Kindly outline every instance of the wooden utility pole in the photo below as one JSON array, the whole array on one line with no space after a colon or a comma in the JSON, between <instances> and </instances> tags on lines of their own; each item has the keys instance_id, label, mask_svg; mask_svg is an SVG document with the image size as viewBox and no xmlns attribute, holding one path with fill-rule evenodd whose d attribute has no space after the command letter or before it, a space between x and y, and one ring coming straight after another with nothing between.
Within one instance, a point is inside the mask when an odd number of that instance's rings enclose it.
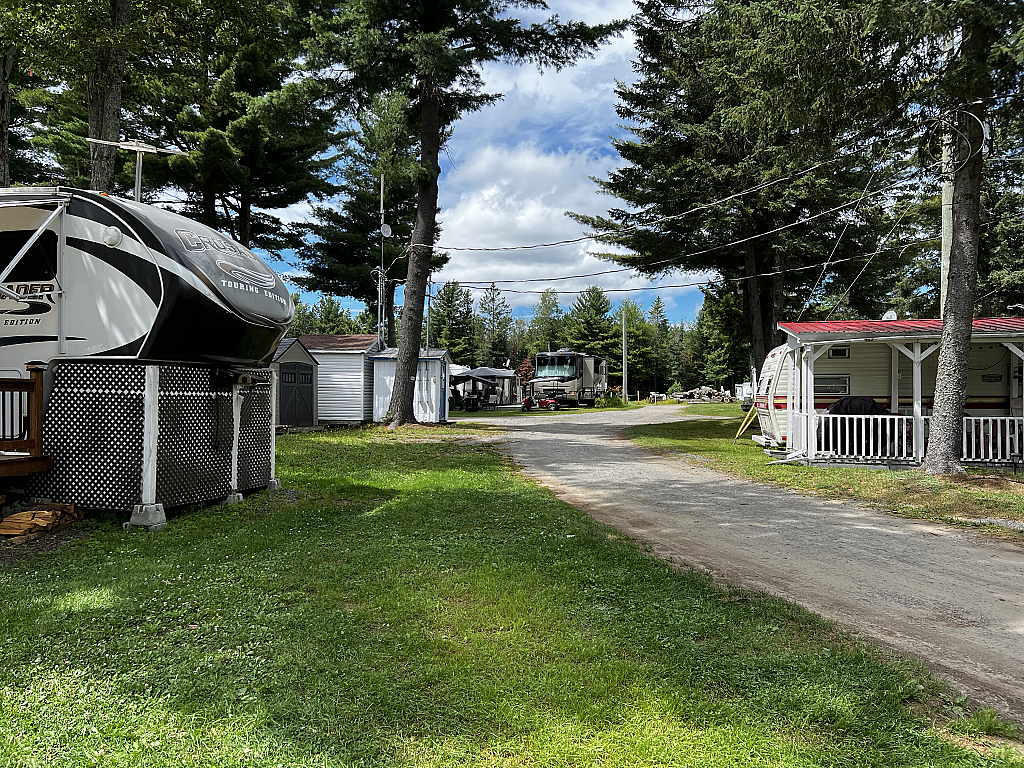
<instances>
[{"instance_id":1,"label":"wooden utility pole","mask_svg":"<svg viewBox=\"0 0 1024 768\"><path fill-rule=\"evenodd\" d=\"M626 326L627 328L626 306L624 301L622 311L622 359L623 381L622 385L624 405L629 403L628 388L628 352Z\"/></svg>"}]
</instances>

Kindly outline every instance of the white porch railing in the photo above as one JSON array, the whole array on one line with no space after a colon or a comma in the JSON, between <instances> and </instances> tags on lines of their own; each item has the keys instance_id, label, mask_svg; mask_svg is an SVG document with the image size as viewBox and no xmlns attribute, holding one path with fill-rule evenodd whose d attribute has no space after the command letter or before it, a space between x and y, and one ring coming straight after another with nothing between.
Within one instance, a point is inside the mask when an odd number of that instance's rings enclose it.
<instances>
[{"instance_id":1,"label":"white porch railing","mask_svg":"<svg viewBox=\"0 0 1024 768\"><path fill-rule=\"evenodd\" d=\"M913 434L913 418L906 416L817 414L816 419L817 454L824 458L855 459L863 460L887 459L914 461Z\"/></svg>"},{"instance_id":2,"label":"white porch railing","mask_svg":"<svg viewBox=\"0 0 1024 768\"><path fill-rule=\"evenodd\" d=\"M966 461L1007 463L1020 458L1022 446L1022 430L1024 430L1024 417L964 417L962 440L962 457Z\"/></svg>"},{"instance_id":3,"label":"white porch railing","mask_svg":"<svg viewBox=\"0 0 1024 768\"><path fill-rule=\"evenodd\" d=\"M816 414L816 458L865 461L891 460L912 462L916 460L914 445L914 418L909 416ZM1010 463L1021 460L1024 447L1024 417L1001 416L997 417L965 417L963 421L962 440L962 459L967 462ZM921 455L926 445L930 417L922 417L924 441L921 447Z\"/></svg>"}]
</instances>

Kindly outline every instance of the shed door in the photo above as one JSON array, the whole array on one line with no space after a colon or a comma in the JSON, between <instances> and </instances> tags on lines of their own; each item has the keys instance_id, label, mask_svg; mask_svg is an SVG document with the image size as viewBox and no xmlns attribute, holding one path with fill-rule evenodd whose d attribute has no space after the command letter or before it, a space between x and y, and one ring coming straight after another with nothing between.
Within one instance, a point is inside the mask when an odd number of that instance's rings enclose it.
<instances>
[{"instance_id":1,"label":"shed door","mask_svg":"<svg viewBox=\"0 0 1024 768\"><path fill-rule=\"evenodd\" d=\"M281 423L290 426L313 426L313 366L307 363L285 362L280 364L280 403Z\"/></svg>"}]
</instances>

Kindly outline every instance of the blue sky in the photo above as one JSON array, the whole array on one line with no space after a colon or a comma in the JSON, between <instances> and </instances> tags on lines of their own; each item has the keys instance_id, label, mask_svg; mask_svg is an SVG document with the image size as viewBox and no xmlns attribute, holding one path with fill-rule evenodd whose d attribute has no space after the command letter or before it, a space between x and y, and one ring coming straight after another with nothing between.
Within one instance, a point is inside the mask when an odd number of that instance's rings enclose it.
<instances>
[{"instance_id":1,"label":"blue sky","mask_svg":"<svg viewBox=\"0 0 1024 768\"><path fill-rule=\"evenodd\" d=\"M565 216L566 211L601 215L618 201L600 194L591 177L603 177L621 161L609 140L626 134L617 123L615 82L631 82L634 78L631 62L635 53L633 37L628 34L605 45L593 58L559 72L495 64L482 69L488 91L505 94L501 102L461 118L441 160L440 201L443 236L439 246L498 247L558 241L585 235L585 228ZM617 267L592 255L598 249L591 241L556 248L505 252L451 252L451 261L433 279L467 281L518 280L591 273ZM594 283L606 289L639 288L655 284L692 282L702 276L678 273L652 281L627 272L585 279L500 286L538 291L548 287L573 291ZM564 18L598 23L631 16L635 10L631 0L595 0L584 2L550 2L550 11ZM614 303L627 296L648 307L656 295L661 295L672 321L692 321L702 298L698 288L608 294ZM516 315L526 315L538 298L533 294L505 293ZM568 309L574 297L563 294L561 304ZM533 21L542 17L524 15L524 20ZM300 218L301 209L288 218Z\"/></svg>"}]
</instances>

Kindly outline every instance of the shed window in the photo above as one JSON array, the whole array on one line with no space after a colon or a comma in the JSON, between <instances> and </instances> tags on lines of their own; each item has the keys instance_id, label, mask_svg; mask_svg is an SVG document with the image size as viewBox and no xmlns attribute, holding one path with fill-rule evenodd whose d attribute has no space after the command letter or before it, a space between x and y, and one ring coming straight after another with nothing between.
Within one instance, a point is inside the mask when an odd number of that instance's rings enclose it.
<instances>
[{"instance_id":1,"label":"shed window","mask_svg":"<svg viewBox=\"0 0 1024 768\"><path fill-rule=\"evenodd\" d=\"M312 383L312 374L308 373L300 373L300 383L304 384L308 384Z\"/></svg>"},{"instance_id":2,"label":"shed window","mask_svg":"<svg viewBox=\"0 0 1024 768\"><path fill-rule=\"evenodd\" d=\"M825 375L823 376L815 376L814 381L814 390L815 394L826 395L850 395L850 375Z\"/></svg>"},{"instance_id":3,"label":"shed window","mask_svg":"<svg viewBox=\"0 0 1024 768\"><path fill-rule=\"evenodd\" d=\"M848 359L850 356L850 347L846 346L847 347L832 347L828 349L828 358L833 359Z\"/></svg>"},{"instance_id":4,"label":"shed window","mask_svg":"<svg viewBox=\"0 0 1024 768\"><path fill-rule=\"evenodd\" d=\"M295 372L282 372L281 377L282 383L295 383Z\"/></svg>"}]
</instances>

